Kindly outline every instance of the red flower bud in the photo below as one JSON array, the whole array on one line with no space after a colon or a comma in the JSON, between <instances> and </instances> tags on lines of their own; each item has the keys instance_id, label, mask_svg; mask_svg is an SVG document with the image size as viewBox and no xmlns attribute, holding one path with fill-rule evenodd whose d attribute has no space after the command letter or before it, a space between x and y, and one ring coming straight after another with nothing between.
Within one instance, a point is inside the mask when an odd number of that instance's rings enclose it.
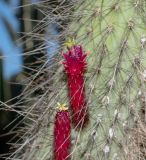
<instances>
[{"instance_id":1,"label":"red flower bud","mask_svg":"<svg viewBox=\"0 0 146 160\"><path fill-rule=\"evenodd\" d=\"M63 110L61 107L60 111L58 111L55 118L54 133L54 160L69 160L70 158L70 153L71 141L70 137L71 139L71 125L70 116L68 110L66 110L63 106Z\"/></svg>"},{"instance_id":2,"label":"red flower bud","mask_svg":"<svg viewBox=\"0 0 146 160\"><path fill-rule=\"evenodd\" d=\"M65 61L63 62L66 73L67 74L68 86L70 101L70 103L72 111L72 120L75 127L79 128L83 128L87 123L89 119L89 114L88 114L86 102L85 97L85 92L84 77L84 73L86 70L86 68L87 64L85 59L87 55L87 54L84 53L81 46L74 45L73 47L69 48L68 47L68 52L64 54L63 55L65 59Z\"/></svg>"}]
</instances>

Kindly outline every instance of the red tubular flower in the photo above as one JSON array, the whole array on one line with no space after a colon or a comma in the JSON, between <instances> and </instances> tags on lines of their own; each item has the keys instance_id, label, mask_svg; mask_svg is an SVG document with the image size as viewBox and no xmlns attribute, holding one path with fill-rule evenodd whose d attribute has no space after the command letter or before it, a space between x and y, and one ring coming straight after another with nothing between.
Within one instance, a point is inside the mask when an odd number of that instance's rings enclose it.
<instances>
[{"instance_id":1,"label":"red tubular flower","mask_svg":"<svg viewBox=\"0 0 146 160\"><path fill-rule=\"evenodd\" d=\"M84 77L84 73L86 70L86 68L87 64L85 59L87 55L83 52L82 47L78 45L74 45L73 47L69 48L68 47L68 52L64 54L63 55L65 59L65 61L63 62L65 70L67 74L68 84L69 93L71 109L72 109L72 121L75 127L79 128L83 128L87 123L89 119L89 115L87 111L87 107L85 97L85 92Z\"/></svg>"},{"instance_id":2,"label":"red tubular flower","mask_svg":"<svg viewBox=\"0 0 146 160\"><path fill-rule=\"evenodd\" d=\"M59 110L56 115L55 119L54 132L54 160L69 160L70 158L70 153L71 141L70 137L71 139L71 122L69 113L67 109L67 108L64 107L64 105L60 105Z\"/></svg>"}]
</instances>

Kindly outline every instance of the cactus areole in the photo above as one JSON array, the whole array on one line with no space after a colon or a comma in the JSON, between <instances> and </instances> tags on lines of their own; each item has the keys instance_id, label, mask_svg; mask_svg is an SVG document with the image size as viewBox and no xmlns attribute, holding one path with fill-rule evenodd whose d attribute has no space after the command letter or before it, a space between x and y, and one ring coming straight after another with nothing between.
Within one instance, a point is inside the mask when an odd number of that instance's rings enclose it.
<instances>
[{"instance_id":1,"label":"cactus areole","mask_svg":"<svg viewBox=\"0 0 146 160\"><path fill-rule=\"evenodd\" d=\"M68 87L69 93L70 102L72 113L72 121L74 125L77 129L85 127L89 119L89 115L88 115L86 102L85 97L85 91L84 78L84 74L86 70L87 64L85 59L86 59L87 54L83 52L83 50L81 46L79 45L73 45L72 47L68 47L68 52L63 54L65 61L63 62L66 74L67 74Z\"/></svg>"},{"instance_id":2,"label":"cactus areole","mask_svg":"<svg viewBox=\"0 0 146 160\"><path fill-rule=\"evenodd\" d=\"M54 130L54 160L69 160L70 158L70 153L71 141L70 137L71 139L71 123L70 116L68 110L64 105L60 105L59 110L56 115L55 119Z\"/></svg>"}]
</instances>

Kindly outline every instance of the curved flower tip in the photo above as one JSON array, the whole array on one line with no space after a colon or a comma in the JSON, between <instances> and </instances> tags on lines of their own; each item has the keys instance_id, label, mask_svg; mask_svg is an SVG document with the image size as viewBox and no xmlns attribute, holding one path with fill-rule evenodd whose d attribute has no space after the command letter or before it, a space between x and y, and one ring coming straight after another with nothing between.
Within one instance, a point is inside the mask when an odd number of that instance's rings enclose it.
<instances>
[{"instance_id":1,"label":"curved flower tip","mask_svg":"<svg viewBox=\"0 0 146 160\"><path fill-rule=\"evenodd\" d=\"M75 46L76 43L74 38L69 38L64 44L64 46L68 47L66 48L70 48L74 46Z\"/></svg>"},{"instance_id":2,"label":"curved flower tip","mask_svg":"<svg viewBox=\"0 0 146 160\"><path fill-rule=\"evenodd\" d=\"M57 109L59 109L59 111L64 111L68 110L68 107L64 107L67 105L65 103L61 104L60 104L58 101L57 106L58 104Z\"/></svg>"}]
</instances>

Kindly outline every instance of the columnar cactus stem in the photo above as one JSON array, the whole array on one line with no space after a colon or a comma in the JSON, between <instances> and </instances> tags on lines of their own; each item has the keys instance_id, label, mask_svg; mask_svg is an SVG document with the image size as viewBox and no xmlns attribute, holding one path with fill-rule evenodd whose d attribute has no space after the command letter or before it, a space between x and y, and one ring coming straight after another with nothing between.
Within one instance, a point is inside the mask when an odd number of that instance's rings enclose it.
<instances>
[{"instance_id":1,"label":"columnar cactus stem","mask_svg":"<svg viewBox=\"0 0 146 160\"><path fill-rule=\"evenodd\" d=\"M63 105L60 105L59 103L59 108L58 106L59 111L57 113L55 118L54 135L54 160L68 160L70 159L70 155L71 139L70 141L71 133L71 123L70 116L68 110L63 103Z\"/></svg>"},{"instance_id":2,"label":"columnar cactus stem","mask_svg":"<svg viewBox=\"0 0 146 160\"><path fill-rule=\"evenodd\" d=\"M74 125L77 129L85 127L89 119L85 97L85 93L84 76L84 71L85 73L87 63L86 63L85 59L87 55L83 52L82 47L78 45L75 45L71 47L68 47L68 52L64 54L65 61L63 62L65 70L67 74L68 86L70 101L71 108L72 112L72 121Z\"/></svg>"}]
</instances>

